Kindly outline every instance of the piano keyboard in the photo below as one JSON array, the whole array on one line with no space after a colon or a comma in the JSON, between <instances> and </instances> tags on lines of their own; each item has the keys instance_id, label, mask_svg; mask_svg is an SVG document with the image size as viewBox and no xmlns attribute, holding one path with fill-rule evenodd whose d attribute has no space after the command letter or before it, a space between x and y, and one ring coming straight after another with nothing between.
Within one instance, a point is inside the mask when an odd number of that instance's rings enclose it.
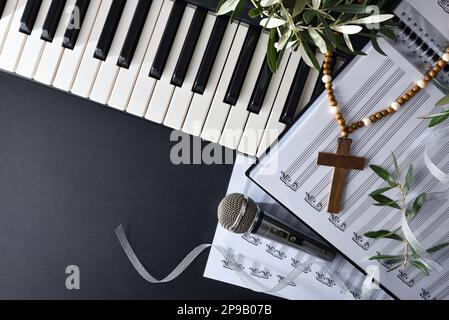
<instances>
[{"instance_id":1,"label":"piano keyboard","mask_svg":"<svg viewBox=\"0 0 449 320\"><path fill-rule=\"evenodd\" d=\"M239 22L229 24L228 17L217 16L210 10L181 1L157 0L0 0L0 68L7 71L131 114L239 151L252 156L261 156L291 122L313 95L323 89L318 84L319 72L306 66L297 53L284 53L278 72L271 75L265 57L268 35L257 26Z\"/></svg>"}]
</instances>

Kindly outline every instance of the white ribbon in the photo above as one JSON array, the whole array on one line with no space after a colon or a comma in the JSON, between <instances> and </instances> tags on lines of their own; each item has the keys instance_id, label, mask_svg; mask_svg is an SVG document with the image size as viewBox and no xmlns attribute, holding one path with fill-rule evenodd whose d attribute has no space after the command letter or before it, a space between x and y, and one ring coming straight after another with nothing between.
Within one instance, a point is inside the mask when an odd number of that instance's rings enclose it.
<instances>
[{"instance_id":1,"label":"white ribbon","mask_svg":"<svg viewBox=\"0 0 449 320\"><path fill-rule=\"evenodd\" d=\"M444 139L449 137L449 130L445 128L436 133L432 131L425 135L423 137L420 141L419 145L425 144L424 151L424 163L430 174L444 184L449 184L449 175L444 173L431 159L429 155L429 150L431 145L436 144L441 145ZM409 244L416 252L420 257L423 263L438 272L442 272L443 268L439 263L438 264L416 238L411 229L407 220L405 212L401 216L401 228L404 235ZM449 189L445 190L447 191L427 193L427 200L449 200ZM418 144L415 143L412 147L412 149L419 148ZM412 203L416 197L414 197L410 203Z\"/></svg>"},{"instance_id":2,"label":"white ribbon","mask_svg":"<svg viewBox=\"0 0 449 320\"><path fill-rule=\"evenodd\" d=\"M137 257L130 244L121 225L116 228L115 232L120 243L125 253L133 266L140 275L147 281L154 284L166 283L175 279L182 274L197 257L205 250L212 247L218 250L223 257L226 258L226 249L220 246L209 244L204 244L200 245L191 251L173 270L170 274L161 280L158 280L149 273L141 263ZM247 285L251 290L262 293L273 294L283 289L296 279L309 267L314 264L320 265L327 274L332 277L339 289L346 299L351 300L355 300L353 295L335 271L331 270L328 263L324 263L319 261L312 261L300 264L291 271L286 277L273 287L269 288L244 271L234 271L241 281ZM368 275L370 278L364 281L362 291L362 299L368 299L369 294L373 288L370 285L373 278Z\"/></svg>"}]
</instances>

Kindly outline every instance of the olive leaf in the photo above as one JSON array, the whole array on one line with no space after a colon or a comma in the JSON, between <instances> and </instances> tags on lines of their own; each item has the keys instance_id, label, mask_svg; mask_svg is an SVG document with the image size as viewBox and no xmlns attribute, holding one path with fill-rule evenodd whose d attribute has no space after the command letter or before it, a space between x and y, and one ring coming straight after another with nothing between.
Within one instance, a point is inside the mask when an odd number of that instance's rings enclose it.
<instances>
[{"instance_id":1,"label":"olive leaf","mask_svg":"<svg viewBox=\"0 0 449 320\"><path fill-rule=\"evenodd\" d=\"M407 172L404 185L404 189L406 196L411 189L413 176L413 164L411 164Z\"/></svg>"},{"instance_id":2,"label":"olive leaf","mask_svg":"<svg viewBox=\"0 0 449 320\"><path fill-rule=\"evenodd\" d=\"M297 0L295 5L292 11L292 17L296 17L297 16L304 11L305 7L307 3L307 0Z\"/></svg>"},{"instance_id":3,"label":"olive leaf","mask_svg":"<svg viewBox=\"0 0 449 320\"><path fill-rule=\"evenodd\" d=\"M267 62L269 66L269 67L273 73L277 71L278 63L277 63L278 58L277 51L274 45L276 41L277 35L276 29L271 29L270 31L268 44L267 47Z\"/></svg>"},{"instance_id":4,"label":"olive leaf","mask_svg":"<svg viewBox=\"0 0 449 320\"><path fill-rule=\"evenodd\" d=\"M383 193L391 190L395 188L390 186L391 187L386 187L378 189L370 193L369 196L374 196L383 194Z\"/></svg>"},{"instance_id":5,"label":"olive leaf","mask_svg":"<svg viewBox=\"0 0 449 320\"><path fill-rule=\"evenodd\" d=\"M413 219L419 212L427 199L427 195L426 193L422 193L415 199L411 209L408 211L406 213L407 220L413 220Z\"/></svg>"},{"instance_id":6,"label":"olive leaf","mask_svg":"<svg viewBox=\"0 0 449 320\"><path fill-rule=\"evenodd\" d=\"M409 263L415 267L420 270L428 276L430 275L429 271L425 264L417 260L413 260Z\"/></svg>"},{"instance_id":7,"label":"olive leaf","mask_svg":"<svg viewBox=\"0 0 449 320\"><path fill-rule=\"evenodd\" d=\"M439 251L447 247L448 245L449 247L449 243L443 243L441 244L428 249L427 252L430 253L434 253Z\"/></svg>"},{"instance_id":8,"label":"olive leaf","mask_svg":"<svg viewBox=\"0 0 449 320\"><path fill-rule=\"evenodd\" d=\"M385 230L380 230L378 231L374 231L365 233L364 236L368 238L377 240L380 239L386 239L384 238L391 239L400 241L404 240L400 236L393 232Z\"/></svg>"},{"instance_id":9,"label":"olive leaf","mask_svg":"<svg viewBox=\"0 0 449 320\"><path fill-rule=\"evenodd\" d=\"M397 178L400 176L400 172L397 159L395 155L394 154L393 152L391 155L393 163L394 168L394 172Z\"/></svg>"},{"instance_id":10,"label":"olive leaf","mask_svg":"<svg viewBox=\"0 0 449 320\"><path fill-rule=\"evenodd\" d=\"M436 103L436 106L440 106L447 105L449 104L449 95L445 97L440 100Z\"/></svg>"},{"instance_id":11,"label":"olive leaf","mask_svg":"<svg viewBox=\"0 0 449 320\"><path fill-rule=\"evenodd\" d=\"M347 4L345 5L340 5L332 7L329 7L329 10L335 12L345 13L349 13L358 14L367 13L368 6L367 5L359 4Z\"/></svg>"},{"instance_id":12,"label":"olive leaf","mask_svg":"<svg viewBox=\"0 0 449 320\"><path fill-rule=\"evenodd\" d=\"M392 178L389 172L381 167L376 165L370 165L370 168L381 178L386 181L390 183L392 179Z\"/></svg>"},{"instance_id":13,"label":"olive leaf","mask_svg":"<svg viewBox=\"0 0 449 320\"><path fill-rule=\"evenodd\" d=\"M376 206L386 206L398 209L401 209L400 205L395 201L388 197L384 195L380 194L375 194L371 196L377 203L373 204Z\"/></svg>"}]
</instances>

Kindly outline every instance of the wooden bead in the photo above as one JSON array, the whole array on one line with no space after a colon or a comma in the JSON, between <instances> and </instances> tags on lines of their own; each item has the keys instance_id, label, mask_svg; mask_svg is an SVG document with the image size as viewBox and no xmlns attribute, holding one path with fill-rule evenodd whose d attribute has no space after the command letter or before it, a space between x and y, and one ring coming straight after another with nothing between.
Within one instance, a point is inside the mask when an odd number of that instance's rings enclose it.
<instances>
[{"instance_id":1,"label":"wooden bead","mask_svg":"<svg viewBox=\"0 0 449 320\"><path fill-rule=\"evenodd\" d=\"M396 112L393 108L389 107L387 110L390 115L395 113Z\"/></svg>"},{"instance_id":2,"label":"wooden bead","mask_svg":"<svg viewBox=\"0 0 449 320\"><path fill-rule=\"evenodd\" d=\"M324 75L322 78L322 82L325 83L330 83L332 81L332 77L329 75Z\"/></svg>"},{"instance_id":3,"label":"wooden bead","mask_svg":"<svg viewBox=\"0 0 449 320\"><path fill-rule=\"evenodd\" d=\"M351 127L348 128L348 133L353 133L355 130Z\"/></svg>"},{"instance_id":4,"label":"wooden bead","mask_svg":"<svg viewBox=\"0 0 449 320\"><path fill-rule=\"evenodd\" d=\"M369 117L372 122L377 122L378 119L377 119L375 115L372 115Z\"/></svg>"},{"instance_id":5,"label":"wooden bead","mask_svg":"<svg viewBox=\"0 0 449 320\"><path fill-rule=\"evenodd\" d=\"M447 64L448 63L444 60L439 60L437 64L442 68L446 66Z\"/></svg>"},{"instance_id":6,"label":"wooden bead","mask_svg":"<svg viewBox=\"0 0 449 320\"><path fill-rule=\"evenodd\" d=\"M326 89L326 93L329 94L334 94L334 92L333 88L329 88L331 89Z\"/></svg>"},{"instance_id":7,"label":"wooden bead","mask_svg":"<svg viewBox=\"0 0 449 320\"><path fill-rule=\"evenodd\" d=\"M449 47L446 49L446 53L449 53Z\"/></svg>"},{"instance_id":8,"label":"wooden bead","mask_svg":"<svg viewBox=\"0 0 449 320\"><path fill-rule=\"evenodd\" d=\"M416 93L420 92L421 90L421 89L418 85L414 85L412 89L413 92Z\"/></svg>"},{"instance_id":9,"label":"wooden bead","mask_svg":"<svg viewBox=\"0 0 449 320\"><path fill-rule=\"evenodd\" d=\"M439 65L435 65L432 70L436 72L437 73L439 73L441 71L441 67Z\"/></svg>"},{"instance_id":10,"label":"wooden bead","mask_svg":"<svg viewBox=\"0 0 449 320\"><path fill-rule=\"evenodd\" d=\"M380 112L376 112L375 115L376 118L380 120L381 118L382 120L382 114Z\"/></svg>"},{"instance_id":11,"label":"wooden bead","mask_svg":"<svg viewBox=\"0 0 449 320\"><path fill-rule=\"evenodd\" d=\"M363 125L367 127L372 124L372 123L371 119L367 118L364 118L362 121Z\"/></svg>"},{"instance_id":12,"label":"wooden bead","mask_svg":"<svg viewBox=\"0 0 449 320\"><path fill-rule=\"evenodd\" d=\"M433 79L428 75L427 75L422 79L426 82L429 82Z\"/></svg>"},{"instance_id":13,"label":"wooden bead","mask_svg":"<svg viewBox=\"0 0 449 320\"><path fill-rule=\"evenodd\" d=\"M417 80L417 85L422 89L424 89L427 85L429 83L424 80L419 80L418 82Z\"/></svg>"},{"instance_id":14,"label":"wooden bead","mask_svg":"<svg viewBox=\"0 0 449 320\"><path fill-rule=\"evenodd\" d=\"M329 51L328 50L325 54L325 57L332 57L333 55L333 53Z\"/></svg>"},{"instance_id":15,"label":"wooden bead","mask_svg":"<svg viewBox=\"0 0 449 320\"><path fill-rule=\"evenodd\" d=\"M323 75L331 75L331 70L327 69L324 69L323 71Z\"/></svg>"},{"instance_id":16,"label":"wooden bead","mask_svg":"<svg viewBox=\"0 0 449 320\"><path fill-rule=\"evenodd\" d=\"M331 66L329 63L324 63L322 67L324 68L322 69L326 69L330 70Z\"/></svg>"},{"instance_id":17,"label":"wooden bead","mask_svg":"<svg viewBox=\"0 0 449 320\"><path fill-rule=\"evenodd\" d=\"M330 100L329 102L332 107L334 107L338 106L338 102L334 99L335 100Z\"/></svg>"},{"instance_id":18,"label":"wooden bead","mask_svg":"<svg viewBox=\"0 0 449 320\"><path fill-rule=\"evenodd\" d=\"M392 109L396 111L399 110L402 104L398 101L395 102L390 105L390 106Z\"/></svg>"},{"instance_id":19,"label":"wooden bead","mask_svg":"<svg viewBox=\"0 0 449 320\"><path fill-rule=\"evenodd\" d=\"M438 74L433 70L430 70L428 73L428 76L432 78L436 78L434 77Z\"/></svg>"},{"instance_id":20,"label":"wooden bead","mask_svg":"<svg viewBox=\"0 0 449 320\"><path fill-rule=\"evenodd\" d=\"M406 102L404 98L403 97L399 97L396 102L401 106L405 104Z\"/></svg>"},{"instance_id":21,"label":"wooden bead","mask_svg":"<svg viewBox=\"0 0 449 320\"><path fill-rule=\"evenodd\" d=\"M333 89L332 83L326 83L325 86L326 89Z\"/></svg>"},{"instance_id":22,"label":"wooden bead","mask_svg":"<svg viewBox=\"0 0 449 320\"><path fill-rule=\"evenodd\" d=\"M337 113L335 116L335 118L337 121L343 119L343 117L341 113Z\"/></svg>"},{"instance_id":23,"label":"wooden bead","mask_svg":"<svg viewBox=\"0 0 449 320\"><path fill-rule=\"evenodd\" d=\"M407 93L410 97L413 97L415 95L415 91L412 90L414 89L410 89Z\"/></svg>"},{"instance_id":24,"label":"wooden bead","mask_svg":"<svg viewBox=\"0 0 449 320\"><path fill-rule=\"evenodd\" d=\"M407 93L405 93L402 97L405 101L409 101L411 98L411 96Z\"/></svg>"},{"instance_id":25,"label":"wooden bead","mask_svg":"<svg viewBox=\"0 0 449 320\"><path fill-rule=\"evenodd\" d=\"M325 57L324 59L324 63L326 63L331 64L332 62L332 58L330 57Z\"/></svg>"},{"instance_id":26,"label":"wooden bead","mask_svg":"<svg viewBox=\"0 0 449 320\"><path fill-rule=\"evenodd\" d=\"M389 114L387 110L382 110L381 113L383 117L385 117L389 115Z\"/></svg>"},{"instance_id":27,"label":"wooden bead","mask_svg":"<svg viewBox=\"0 0 449 320\"><path fill-rule=\"evenodd\" d=\"M339 117L342 118L342 114L340 112L340 108L337 106L331 106L330 108L331 112L337 116L337 115L341 116ZM337 120L339 120L338 118Z\"/></svg>"}]
</instances>

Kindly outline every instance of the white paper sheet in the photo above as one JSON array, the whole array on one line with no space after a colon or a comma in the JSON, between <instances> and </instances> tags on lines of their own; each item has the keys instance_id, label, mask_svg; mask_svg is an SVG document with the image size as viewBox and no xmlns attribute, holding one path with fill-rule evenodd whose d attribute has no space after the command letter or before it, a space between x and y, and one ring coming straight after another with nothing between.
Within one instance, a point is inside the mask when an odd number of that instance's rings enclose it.
<instances>
[{"instance_id":1,"label":"white paper sheet","mask_svg":"<svg viewBox=\"0 0 449 320\"><path fill-rule=\"evenodd\" d=\"M273 287L299 263L303 263L307 261L314 261L313 257L302 252L250 234L236 235L229 232L218 226L213 244L226 248L228 257L223 257L218 250L212 248L205 271L204 276L213 279L252 289L261 289L241 281L236 272L245 272L265 286L269 288ZM278 296L289 299L345 299L333 278L323 271L323 266L314 264L303 273L292 283L277 293ZM238 155L227 193L237 192L246 194L260 205L261 209L274 215L304 232L311 232L308 228L303 225L294 217L272 199L245 176L245 172L254 161L250 158ZM330 265L355 298L360 298L362 285L366 276L339 255ZM369 299L392 299L380 289L371 291Z\"/></svg>"}]
</instances>

